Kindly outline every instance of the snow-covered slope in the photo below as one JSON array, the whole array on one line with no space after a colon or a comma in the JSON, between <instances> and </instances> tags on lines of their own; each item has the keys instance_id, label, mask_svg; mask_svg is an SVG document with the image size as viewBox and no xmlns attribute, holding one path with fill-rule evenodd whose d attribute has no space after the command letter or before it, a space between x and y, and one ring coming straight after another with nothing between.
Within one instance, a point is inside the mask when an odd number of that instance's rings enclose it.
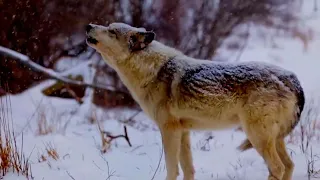
<instances>
[{"instance_id":1,"label":"snow-covered slope","mask_svg":"<svg viewBox=\"0 0 320 180\"><path fill-rule=\"evenodd\" d=\"M124 119L135 113L127 110L120 110L103 113L98 109L93 108L86 104L80 106L74 101L43 97L40 92L42 87L52 83L52 81L48 81L21 94L10 97L14 124L17 133L24 132L24 152L31 155L32 171L35 180L87 180L91 179L98 180L108 179L113 180L163 180L165 176L164 158L162 152L161 137L154 124L142 112L135 118L136 122L134 126L128 126L128 133L132 144L130 148L124 139L115 140L107 153L101 155L101 139L97 124L90 124L89 119L92 111L97 113L97 118L101 123L103 129L115 134L123 134L123 124L118 122L119 118ZM236 148L245 137L243 133L232 130L225 131L201 132L192 132L192 147L197 180L228 180L232 179L243 180L267 179L268 171L261 157L253 149L243 153L238 152ZM312 28L314 32L313 41L310 42L308 49L304 51L303 46L299 41L285 38L275 39L281 48L268 48L254 36L250 40L239 61L265 61L278 64L297 73L309 99L316 99L320 91L320 48L320 13L312 14L312 18L306 21L306 25ZM288 139L288 147L295 163L294 180L307 180L307 167L311 157L301 151L299 140L299 133ZM56 128L53 132L43 136L37 135L39 119L44 118ZM47 143L52 144L59 154L59 160L49 158L44 162L39 162L41 155L46 155L45 147ZM320 141L318 142L317 137L312 142L313 154L315 169L320 170L320 165L317 161L317 154L320 154ZM26 178L9 173L4 179L9 180ZM305 12L312 12L311 1L305 5ZM17 140L22 140L20 135ZM207 141L209 136L213 137ZM282 61L274 61L276 59Z\"/></svg>"}]
</instances>

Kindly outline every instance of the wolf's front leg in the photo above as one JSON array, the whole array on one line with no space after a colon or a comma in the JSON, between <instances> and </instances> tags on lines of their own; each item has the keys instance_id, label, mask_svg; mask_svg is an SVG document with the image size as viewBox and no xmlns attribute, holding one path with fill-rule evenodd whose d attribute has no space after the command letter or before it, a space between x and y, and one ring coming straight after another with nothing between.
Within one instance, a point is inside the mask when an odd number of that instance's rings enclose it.
<instances>
[{"instance_id":1,"label":"wolf's front leg","mask_svg":"<svg viewBox=\"0 0 320 180\"><path fill-rule=\"evenodd\" d=\"M182 130L179 128L174 127L169 124L163 125L165 126L160 127L165 156L166 165L167 171L167 175L166 180L176 180L178 175L179 175L179 171L178 167L180 151L180 147L182 134Z\"/></svg>"},{"instance_id":2,"label":"wolf's front leg","mask_svg":"<svg viewBox=\"0 0 320 180\"><path fill-rule=\"evenodd\" d=\"M194 180L194 175L195 171L194 171L192 155L191 149L190 132L188 131L184 131L182 134L181 142L180 157L180 161L181 167L183 171L184 175L184 180Z\"/></svg>"}]
</instances>

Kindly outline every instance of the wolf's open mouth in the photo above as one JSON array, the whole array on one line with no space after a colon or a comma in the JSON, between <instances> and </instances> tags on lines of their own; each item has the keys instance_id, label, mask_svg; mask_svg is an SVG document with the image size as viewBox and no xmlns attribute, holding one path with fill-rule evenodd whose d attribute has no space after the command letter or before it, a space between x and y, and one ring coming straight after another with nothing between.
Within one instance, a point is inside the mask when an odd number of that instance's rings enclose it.
<instances>
[{"instance_id":1,"label":"wolf's open mouth","mask_svg":"<svg viewBox=\"0 0 320 180\"><path fill-rule=\"evenodd\" d=\"M97 44L98 42L95 38L91 37L89 37L87 38L87 42L88 42L92 44Z\"/></svg>"}]
</instances>

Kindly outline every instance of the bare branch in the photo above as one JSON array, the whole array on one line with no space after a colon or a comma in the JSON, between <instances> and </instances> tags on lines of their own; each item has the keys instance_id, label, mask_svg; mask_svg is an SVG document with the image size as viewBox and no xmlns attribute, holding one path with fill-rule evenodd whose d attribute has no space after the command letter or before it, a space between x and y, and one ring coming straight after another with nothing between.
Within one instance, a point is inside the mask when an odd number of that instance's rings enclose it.
<instances>
[{"instance_id":1,"label":"bare branch","mask_svg":"<svg viewBox=\"0 0 320 180\"><path fill-rule=\"evenodd\" d=\"M30 59L29 57L25 55L7 48L0 46L0 54L6 55L11 57L17 60L21 63L29 67L35 71L36 71L40 72L49 77L53 79L61 81L64 83L77 86L82 86L92 88L94 89L97 88L104 90L111 91L116 91L123 94L127 94L127 92L115 90L115 88L113 87L109 87L93 84L91 84L84 82L73 80L70 79L60 75L60 74L52 70L39 65L31 60Z\"/></svg>"},{"instance_id":2,"label":"bare branch","mask_svg":"<svg viewBox=\"0 0 320 180\"><path fill-rule=\"evenodd\" d=\"M76 179L67 171L66 172L71 179L74 180Z\"/></svg>"}]
</instances>

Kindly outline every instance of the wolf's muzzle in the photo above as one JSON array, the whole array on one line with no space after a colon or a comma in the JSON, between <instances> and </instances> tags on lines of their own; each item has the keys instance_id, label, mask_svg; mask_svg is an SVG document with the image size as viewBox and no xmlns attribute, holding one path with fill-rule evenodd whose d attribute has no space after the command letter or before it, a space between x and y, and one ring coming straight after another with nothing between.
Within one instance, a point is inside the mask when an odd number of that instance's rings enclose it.
<instances>
[{"instance_id":1,"label":"wolf's muzzle","mask_svg":"<svg viewBox=\"0 0 320 180\"><path fill-rule=\"evenodd\" d=\"M88 33L93 29L93 26L89 24L87 25L86 25L85 29L87 34Z\"/></svg>"},{"instance_id":2,"label":"wolf's muzzle","mask_svg":"<svg viewBox=\"0 0 320 180\"><path fill-rule=\"evenodd\" d=\"M87 38L88 39L86 39L88 43L93 44L97 44L98 42L98 40L97 40L91 36L90 37L90 32L91 32L93 28L94 30L94 26L91 25L91 24L87 24L89 25L86 25L85 30L86 30Z\"/></svg>"},{"instance_id":3,"label":"wolf's muzzle","mask_svg":"<svg viewBox=\"0 0 320 180\"><path fill-rule=\"evenodd\" d=\"M98 42L96 39L89 36L88 38L87 36L87 42L91 43L92 44L97 44Z\"/></svg>"}]
</instances>

